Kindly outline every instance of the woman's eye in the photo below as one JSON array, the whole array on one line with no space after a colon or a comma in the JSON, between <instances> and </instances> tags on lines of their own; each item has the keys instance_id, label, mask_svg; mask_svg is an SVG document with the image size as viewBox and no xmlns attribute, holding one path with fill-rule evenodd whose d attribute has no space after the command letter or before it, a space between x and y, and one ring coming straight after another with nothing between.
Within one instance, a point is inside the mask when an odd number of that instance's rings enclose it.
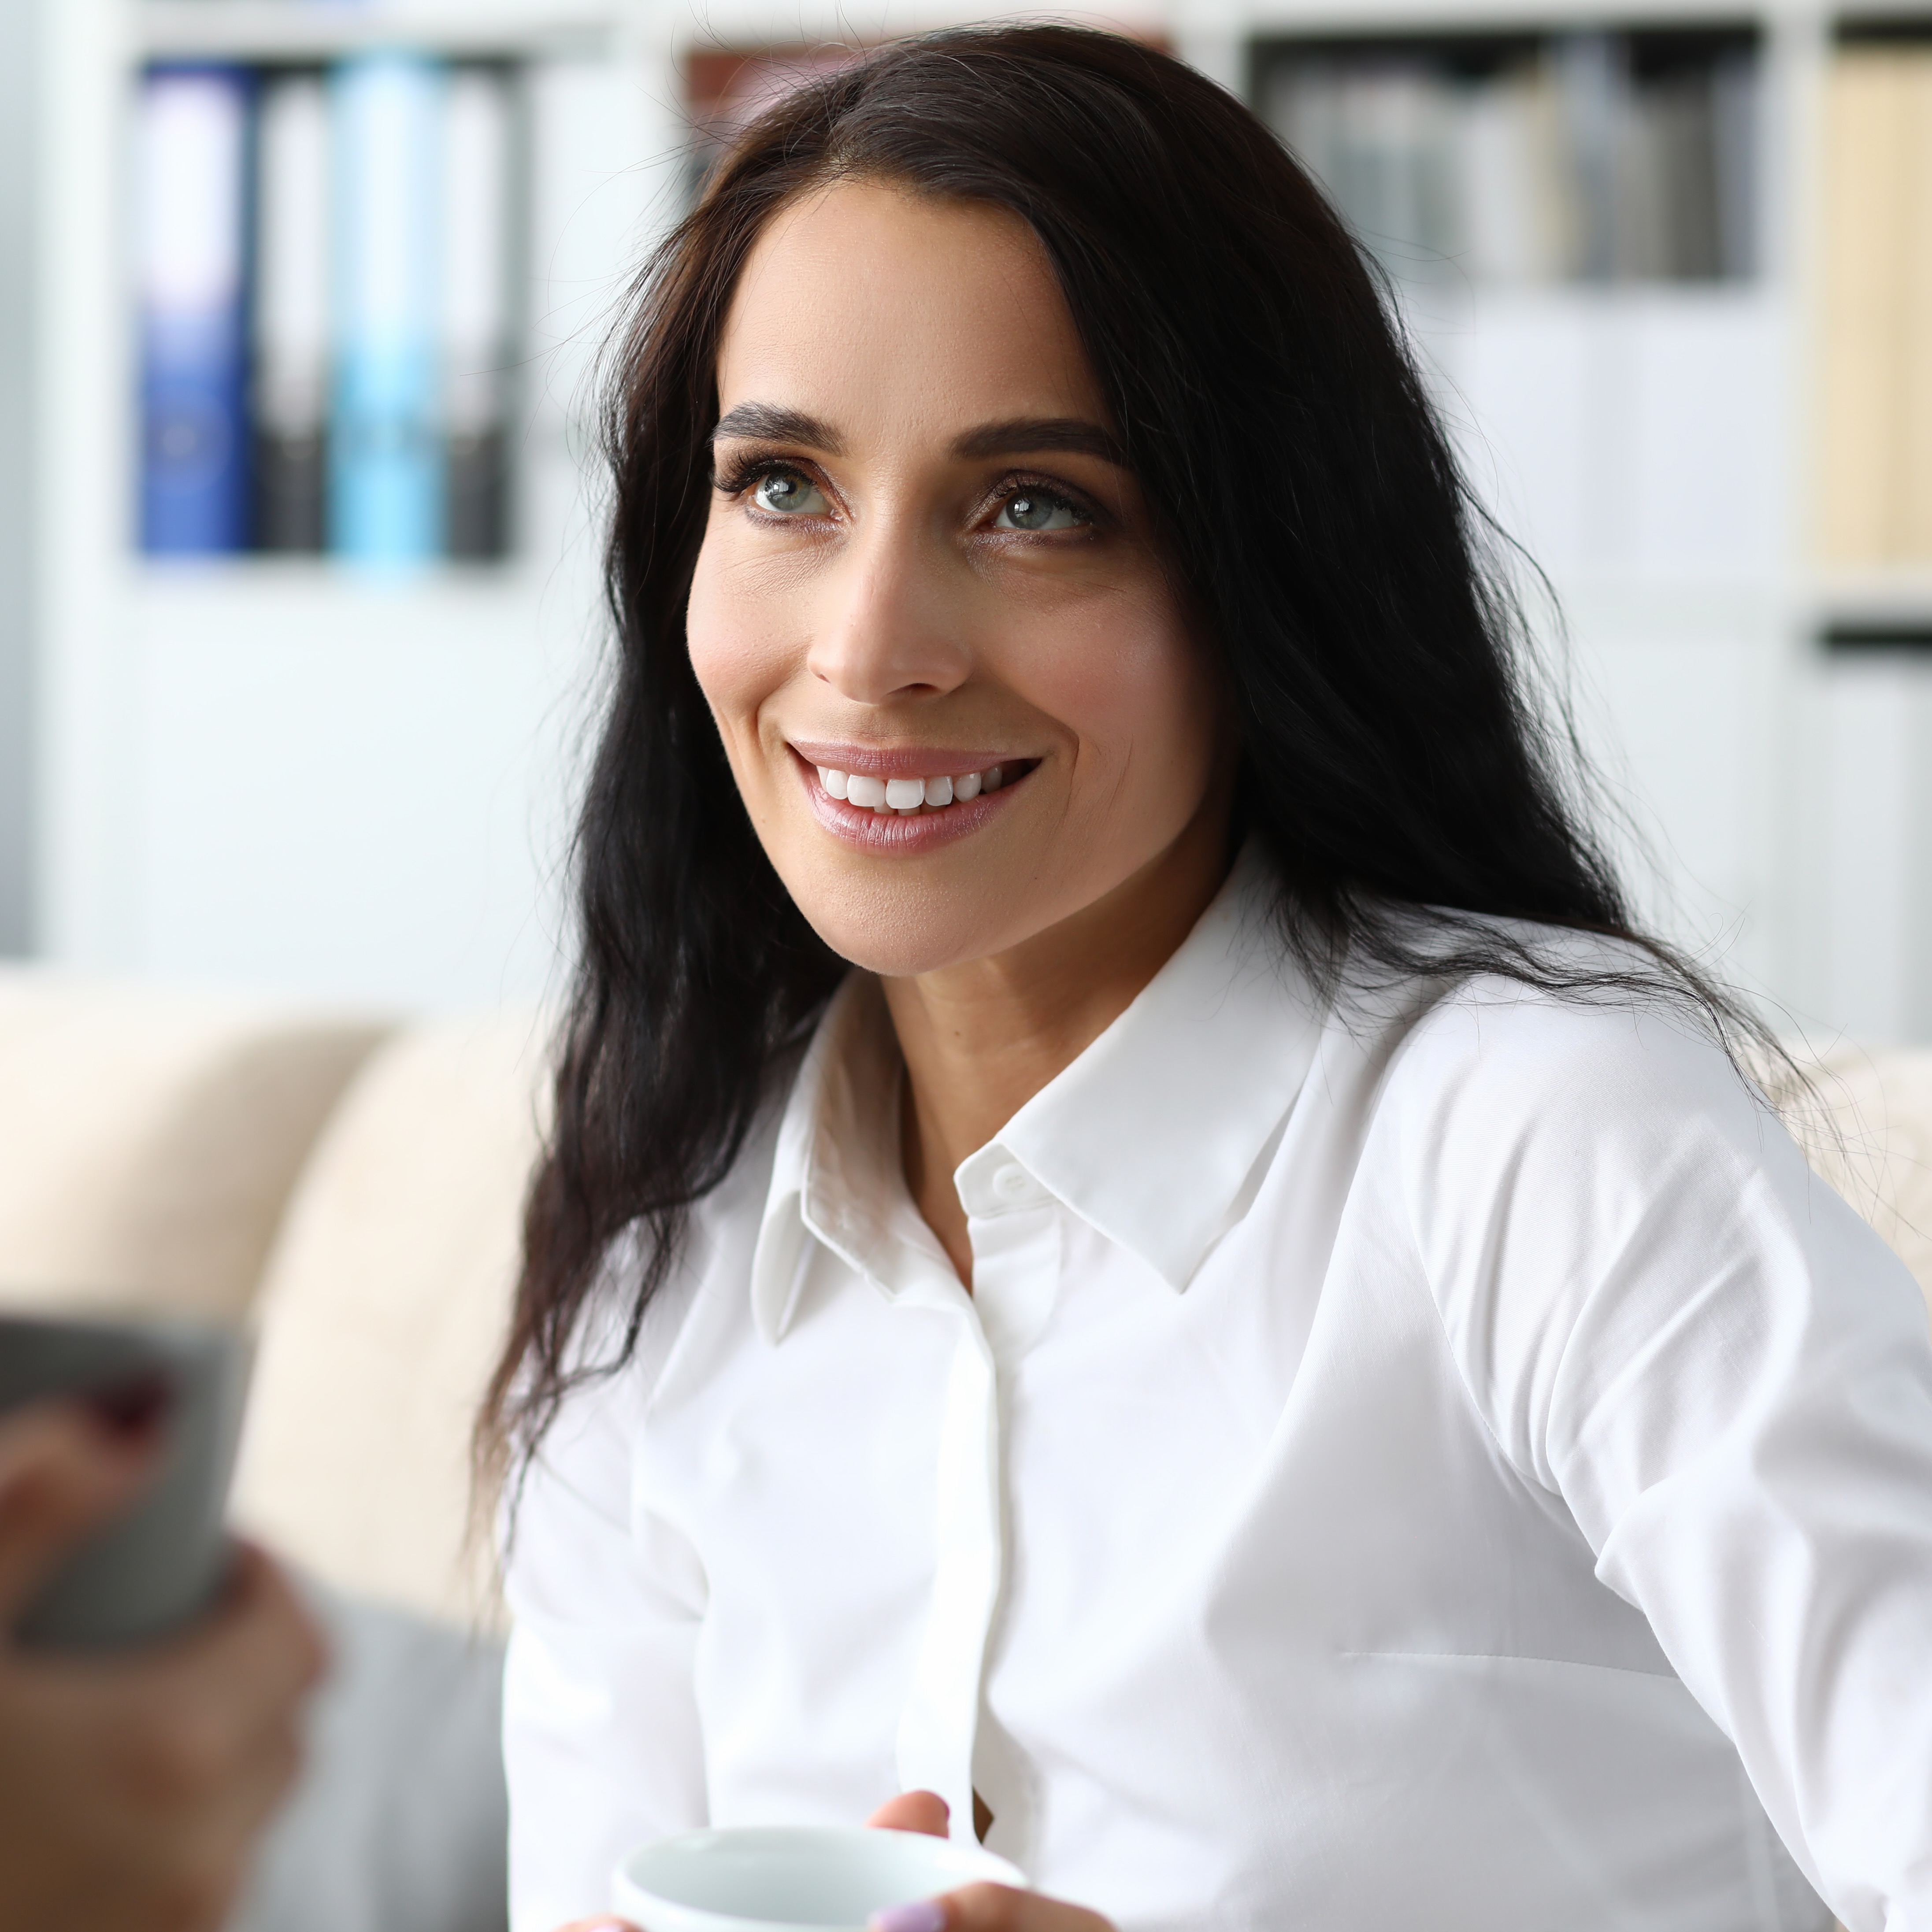
<instances>
[{"instance_id":1,"label":"woman's eye","mask_svg":"<svg viewBox=\"0 0 1932 1932\"><path fill-rule=\"evenodd\" d=\"M1082 526L1091 520L1067 498L1039 489L1022 489L1006 500L994 520L993 527L1029 532L1055 531Z\"/></svg>"},{"instance_id":2,"label":"woman's eye","mask_svg":"<svg viewBox=\"0 0 1932 1932\"><path fill-rule=\"evenodd\" d=\"M821 514L830 508L823 492L807 477L792 471L774 471L760 478L753 488L753 499L759 509L781 514Z\"/></svg>"}]
</instances>

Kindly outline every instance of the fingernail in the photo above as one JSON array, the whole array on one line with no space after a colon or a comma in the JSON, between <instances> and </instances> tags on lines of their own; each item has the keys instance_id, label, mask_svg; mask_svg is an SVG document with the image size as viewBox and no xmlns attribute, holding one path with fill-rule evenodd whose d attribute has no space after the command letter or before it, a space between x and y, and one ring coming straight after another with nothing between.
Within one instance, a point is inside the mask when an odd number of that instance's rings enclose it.
<instances>
[{"instance_id":1,"label":"fingernail","mask_svg":"<svg viewBox=\"0 0 1932 1932\"><path fill-rule=\"evenodd\" d=\"M156 1431L173 1403L175 1394L171 1381L164 1372L156 1370L140 1372L102 1388L86 1391L83 1399L93 1419L107 1434L130 1444Z\"/></svg>"},{"instance_id":2,"label":"fingernail","mask_svg":"<svg viewBox=\"0 0 1932 1932\"><path fill-rule=\"evenodd\" d=\"M945 1932L946 1916L944 1906L939 1899L926 1899L900 1905L873 1915L870 1922L870 1932Z\"/></svg>"}]
</instances>

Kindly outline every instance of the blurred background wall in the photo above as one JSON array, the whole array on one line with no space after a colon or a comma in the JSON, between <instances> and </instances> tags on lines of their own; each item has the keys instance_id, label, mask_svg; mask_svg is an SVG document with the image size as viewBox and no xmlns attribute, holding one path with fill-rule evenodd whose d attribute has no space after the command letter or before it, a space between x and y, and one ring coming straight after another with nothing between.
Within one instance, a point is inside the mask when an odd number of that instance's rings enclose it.
<instances>
[{"instance_id":1,"label":"blurred background wall","mask_svg":"<svg viewBox=\"0 0 1932 1932\"><path fill-rule=\"evenodd\" d=\"M599 642L591 364L630 269L700 179L707 153L777 88L868 41L972 13L851 0L0 0L0 948L89 970L434 1009L541 993L554 979L569 800L594 703ZM1478 488L1554 591L1518 568L1588 738L1657 863L1642 874L1654 916L1818 1038L1932 1039L1932 14L1645 0L1156 0L1106 22L1156 38L1251 101L1320 173L1384 264Z\"/></svg>"},{"instance_id":2,"label":"blurred background wall","mask_svg":"<svg viewBox=\"0 0 1932 1932\"><path fill-rule=\"evenodd\" d=\"M37 152L39 129L34 106L38 64L36 7L32 0L0 0L0 956L26 952L32 944L35 762L32 418Z\"/></svg>"}]
</instances>

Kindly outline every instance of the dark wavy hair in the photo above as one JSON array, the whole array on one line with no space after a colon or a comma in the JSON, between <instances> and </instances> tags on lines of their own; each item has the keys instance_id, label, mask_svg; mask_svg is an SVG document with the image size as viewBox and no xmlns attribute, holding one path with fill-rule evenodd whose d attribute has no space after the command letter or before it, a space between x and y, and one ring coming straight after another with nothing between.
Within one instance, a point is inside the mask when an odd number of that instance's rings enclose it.
<instances>
[{"instance_id":1,"label":"dark wavy hair","mask_svg":"<svg viewBox=\"0 0 1932 1932\"><path fill-rule=\"evenodd\" d=\"M1690 1006L1727 1042L1755 1025L1688 964L1636 931L1612 866L1580 813L1588 776L1563 706L1536 701L1504 546L1466 488L1370 261L1309 176L1257 118L1223 89L1168 56L1124 38L1059 26L1002 26L942 32L888 46L774 106L723 156L698 204L648 262L616 345L605 421L615 486L607 575L617 638L614 685L577 836L581 952L556 1076L554 1124L527 1204L525 1258L509 1340L487 1401L480 1438L500 1455L533 1444L577 1375L572 1341L614 1238L641 1223L641 1272L623 1286L620 1345L599 1366L629 1359L647 1304L672 1265L690 1208L732 1168L782 1067L846 970L792 902L753 834L687 656L684 614L707 514L719 336L746 256L774 212L804 190L845 177L888 180L920 195L996 205L1027 222L1050 260L1153 516L1220 659L1240 746L1236 818L1277 869L1284 943L1330 988L1345 958L1389 974L1498 972L1540 986L1659 994ZM1628 970L1588 971L1495 916L1626 938Z\"/></svg>"}]
</instances>

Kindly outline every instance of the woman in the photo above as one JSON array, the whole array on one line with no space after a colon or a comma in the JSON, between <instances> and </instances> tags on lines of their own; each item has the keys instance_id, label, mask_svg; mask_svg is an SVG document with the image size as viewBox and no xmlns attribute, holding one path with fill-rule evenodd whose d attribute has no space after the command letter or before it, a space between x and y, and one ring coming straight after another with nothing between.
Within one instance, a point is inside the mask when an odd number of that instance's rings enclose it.
<instances>
[{"instance_id":1,"label":"woman","mask_svg":"<svg viewBox=\"0 0 1932 1932\"><path fill-rule=\"evenodd\" d=\"M134 1652L94 1658L20 1649L0 1639L0 1932L86 1927L89 1932L215 1932L227 1918L255 1842L295 1776L301 1709L323 1669L320 1639L285 1581L260 1552L244 1546L221 1602L191 1632ZM112 1390L101 1402L47 1402L0 1417L0 1628L10 1628L67 1553L131 1502L155 1474L162 1436L150 1390Z\"/></svg>"},{"instance_id":2,"label":"woman","mask_svg":"<svg viewBox=\"0 0 1932 1932\"><path fill-rule=\"evenodd\" d=\"M1297 166L1236 103L1162 55L1106 35L1017 27L948 34L888 50L780 104L744 136L645 278L618 372L611 580L622 655L581 832L584 962L493 1427L521 1453L506 1714L516 1932L583 1919L629 1846L690 1824L860 1820L979 1834L1030 1873L1039 1898L981 1888L889 1916L891 1929L1637 1925L1652 1929L1932 1924L1932 1356L1913 1283L1804 1162L1726 1054L1726 1006L1633 926L1528 700L1475 512L1357 249Z\"/></svg>"}]
</instances>

